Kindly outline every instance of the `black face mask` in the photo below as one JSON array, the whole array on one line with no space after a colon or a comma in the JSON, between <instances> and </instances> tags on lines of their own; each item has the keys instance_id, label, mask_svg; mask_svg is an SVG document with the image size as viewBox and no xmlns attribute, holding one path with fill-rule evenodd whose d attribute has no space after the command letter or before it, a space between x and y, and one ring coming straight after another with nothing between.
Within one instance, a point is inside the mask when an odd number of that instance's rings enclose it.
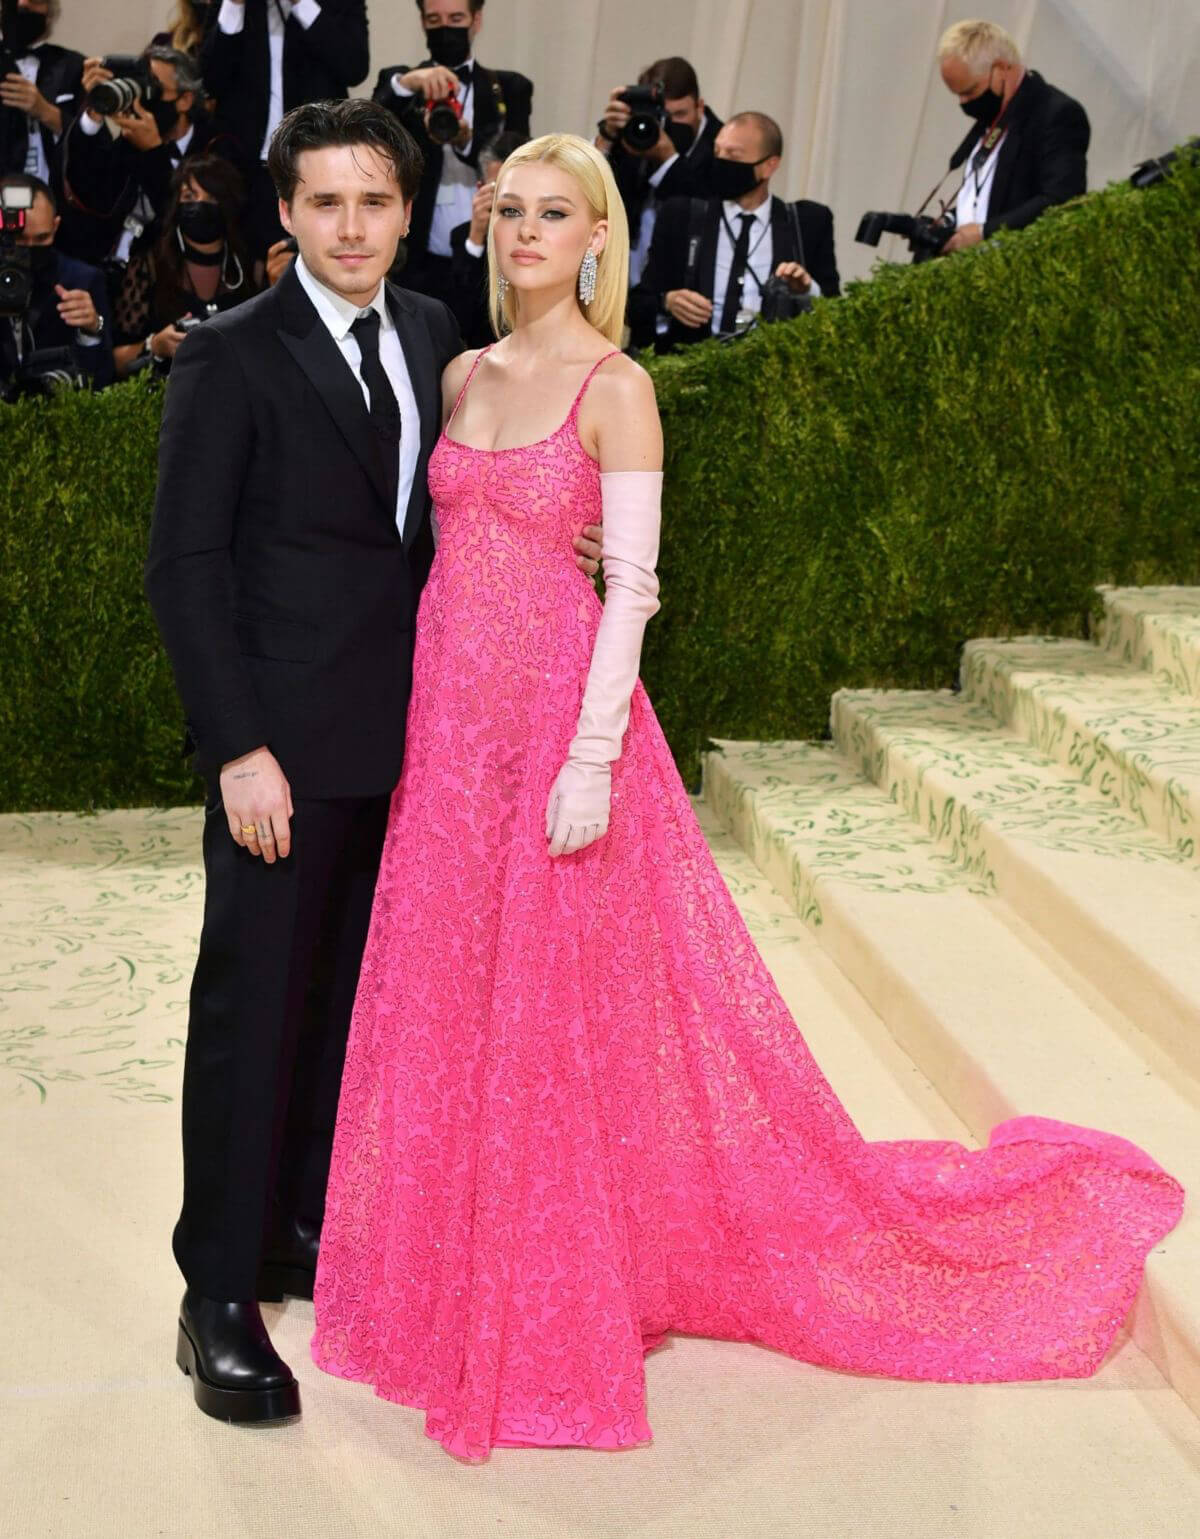
<instances>
[{"instance_id":1,"label":"black face mask","mask_svg":"<svg viewBox=\"0 0 1200 1539\"><path fill-rule=\"evenodd\" d=\"M426 30L427 44L431 57L435 63L450 69L456 69L468 61L471 51L470 27L443 26Z\"/></svg>"},{"instance_id":2,"label":"black face mask","mask_svg":"<svg viewBox=\"0 0 1200 1539\"><path fill-rule=\"evenodd\" d=\"M735 200L751 192L759 184L755 169L769 156L752 163L716 157L713 161L710 172L710 182L714 195L725 201Z\"/></svg>"},{"instance_id":3,"label":"black face mask","mask_svg":"<svg viewBox=\"0 0 1200 1539\"><path fill-rule=\"evenodd\" d=\"M34 46L46 33L48 25L47 17L38 13L26 10L18 10L12 20L12 43L19 50L26 50Z\"/></svg>"},{"instance_id":4,"label":"black face mask","mask_svg":"<svg viewBox=\"0 0 1200 1539\"><path fill-rule=\"evenodd\" d=\"M177 224L185 239L197 244L207 244L222 239L225 235L225 220L218 204L198 200L179 204L177 215Z\"/></svg>"},{"instance_id":5,"label":"black face mask","mask_svg":"<svg viewBox=\"0 0 1200 1539\"><path fill-rule=\"evenodd\" d=\"M691 125L672 121L667 121L664 126L667 135L677 153L681 155L686 154L694 142L696 135L696 131Z\"/></svg>"},{"instance_id":6,"label":"black face mask","mask_svg":"<svg viewBox=\"0 0 1200 1539\"><path fill-rule=\"evenodd\" d=\"M169 101L160 98L148 104L148 109L156 124L160 135L164 140L174 132L179 114L178 97Z\"/></svg>"},{"instance_id":7,"label":"black face mask","mask_svg":"<svg viewBox=\"0 0 1200 1539\"><path fill-rule=\"evenodd\" d=\"M997 119L1004 105L1003 97L991 89L989 84L989 88L973 99L960 103L961 111L974 121L990 123Z\"/></svg>"}]
</instances>

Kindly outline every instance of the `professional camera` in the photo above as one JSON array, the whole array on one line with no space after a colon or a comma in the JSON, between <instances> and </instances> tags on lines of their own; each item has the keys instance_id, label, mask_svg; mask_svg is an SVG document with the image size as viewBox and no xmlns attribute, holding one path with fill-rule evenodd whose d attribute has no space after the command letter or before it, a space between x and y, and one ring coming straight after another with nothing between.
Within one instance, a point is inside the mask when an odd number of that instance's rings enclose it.
<instances>
[{"instance_id":1,"label":"professional camera","mask_svg":"<svg viewBox=\"0 0 1200 1539\"><path fill-rule=\"evenodd\" d=\"M103 116L107 116L129 112L136 103L148 107L163 96L162 86L150 69L148 60L139 56L109 55L101 60L103 67L112 72L113 78L97 83L88 94L84 104Z\"/></svg>"},{"instance_id":2,"label":"professional camera","mask_svg":"<svg viewBox=\"0 0 1200 1539\"><path fill-rule=\"evenodd\" d=\"M765 323L787 320L812 311L814 303L811 295L794 293L784 278L773 276L763 285L760 318Z\"/></svg>"},{"instance_id":3,"label":"professional camera","mask_svg":"<svg viewBox=\"0 0 1200 1539\"><path fill-rule=\"evenodd\" d=\"M63 390L84 389L88 382L79 367L70 347L37 349L24 361L0 389L0 400L11 403L22 397L33 396L49 397Z\"/></svg>"},{"instance_id":4,"label":"professional camera","mask_svg":"<svg viewBox=\"0 0 1200 1539\"><path fill-rule=\"evenodd\" d=\"M1139 163L1130 177L1130 185L1136 189L1142 190L1158 184L1172 174L1181 152L1173 150L1163 155ZM1200 137L1189 140L1183 147L1184 152L1188 152L1188 162L1193 165L1200 165Z\"/></svg>"},{"instance_id":5,"label":"professional camera","mask_svg":"<svg viewBox=\"0 0 1200 1539\"><path fill-rule=\"evenodd\" d=\"M619 95L619 99L630 107L631 115L621 131L621 141L628 150L634 153L644 153L658 142L667 119L663 83L656 81L647 86L637 85L627 86Z\"/></svg>"},{"instance_id":6,"label":"professional camera","mask_svg":"<svg viewBox=\"0 0 1200 1539\"><path fill-rule=\"evenodd\" d=\"M425 107L425 122L426 132L431 142L440 146L453 143L458 137L462 126L463 114L463 106L455 96L439 100L431 100Z\"/></svg>"},{"instance_id":7,"label":"professional camera","mask_svg":"<svg viewBox=\"0 0 1200 1539\"><path fill-rule=\"evenodd\" d=\"M906 239L916 262L926 261L940 254L946 243L954 233L954 222L921 214L913 215L878 212L867 212L862 218L855 237L856 241L873 247L878 246L882 234L894 234Z\"/></svg>"},{"instance_id":8,"label":"professional camera","mask_svg":"<svg viewBox=\"0 0 1200 1539\"><path fill-rule=\"evenodd\" d=\"M29 249L16 244L15 236L25 225L27 215L33 204L33 191L27 187L9 187L0 191L0 317L16 317L27 313L32 295L32 265Z\"/></svg>"}]
</instances>

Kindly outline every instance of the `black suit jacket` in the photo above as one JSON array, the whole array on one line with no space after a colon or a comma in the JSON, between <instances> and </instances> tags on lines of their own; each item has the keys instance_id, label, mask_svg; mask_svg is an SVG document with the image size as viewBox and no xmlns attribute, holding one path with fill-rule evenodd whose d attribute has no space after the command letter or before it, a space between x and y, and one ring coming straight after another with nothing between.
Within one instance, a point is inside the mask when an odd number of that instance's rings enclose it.
<instances>
[{"instance_id":1,"label":"black suit jacket","mask_svg":"<svg viewBox=\"0 0 1200 1539\"><path fill-rule=\"evenodd\" d=\"M45 283L35 289L26 319L36 350L69 348L78 367L95 388L103 388L115 379L110 302L104 275L99 269L76 260L56 249L54 270ZM68 289L83 289L89 293L104 324L99 341L91 345L79 344L76 330L64 322L58 310L59 297L55 291L56 283Z\"/></svg>"},{"instance_id":2,"label":"black suit jacket","mask_svg":"<svg viewBox=\"0 0 1200 1539\"><path fill-rule=\"evenodd\" d=\"M64 132L77 114L82 100L82 83L83 55L45 42L31 50L38 60L37 86L43 97L62 111ZM61 141L56 141L50 128L36 124L24 113L16 109L0 107L0 174L23 171L29 126L37 127L51 172L50 180L56 195L61 194Z\"/></svg>"},{"instance_id":3,"label":"black suit jacket","mask_svg":"<svg viewBox=\"0 0 1200 1539\"><path fill-rule=\"evenodd\" d=\"M416 604L432 557L426 465L441 428L440 373L461 348L457 328L442 303L387 285L387 302L398 329L420 413L421 445L403 541L359 385L292 268L274 288L194 330L176 353L160 435L158 488L146 572L147 592L173 666L200 770L212 779L224 763L266 743L277 757L295 795L317 799L384 794L395 786L402 762Z\"/></svg>"},{"instance_id":4,"label":"black suit jacket","mask_svg":"<svg viewBox=\"0 0 1200 1539\"><path fill-rule=\"evenodd\" d=\"M178 163L172 156L171 146L166 143L146 151L136 150L124 137L113 138L105 125L93 136L82 131L82 113L64 137L63 178L73 206L66 221L72 253L92 262L104 261L123 229L124 221L144 193L156 216L141 238L141 245L151 244L159 232L169 195L170 179ZM233 150L232 141L218 133L207 116L195 121L187 155Z\"/></svg>"},{"instance_id":5,"label":"black suit jacket","mask_svg":"<svg viewBox=\"0 0 1200 1539\"><path fill-rule=\"evenodd\" d=\"M645 158L631 155L618 144L610 152L610 164L625 207L629 225L631 247L637 248L643 213L652 200L661 206L674 197L699 197L707 199L713 195L710 176L716 136L725 124L706 106L704 120L693 144L685 154L678 157L655 189L650 187L649 178L654 169Z\"/></svg>"},{"instance_id":6,"label":"black suit jacket","mask_svg":"<svg viewBox=\"0 0 1200 1539\"><path fill-rule=\"evenodd\" d=\"M693 203L691 199L673 199L660 209L645 270L630 294L628 313L634 347L654 345L659 352L701 341L712 335L712 326L688 328L672 318L666 335L656 336L656 320L668 291L687 286ZM792 224L783 199L771 198L772 264L801 259L826 298L840 295L840 281L836 263L832 212L827 206L805 199L794 203L804 252L796 252ZM722 202L712 198L704 210L700 227L695 289L714 301L714 319L718 319L723 296L714 296L713 291Z\"/></svg>"},{"instance_id":7,"label":"black suit jacket","mask_svg":"<svg viewBox=\"0 0 1200 1539\"><path fill-rule=\"evenodd\" d=\"M270 65L269 38L265 0L246 0L244 28L237 34L226 34L214 25L202 44L200 63L207 91L217 99L215 126L235 140L242 169L251 170L258 165L269 116ZM350 87L365 79L370 68L366 0L322 0L321 15L307 30L293 16L288 19L284 35L283 64L283 105L285 111L307 102L346 98Z\"/></svg>"},{"instance_id":8,"label":"black suit jacket","mask_svg":"<svg viewBox=\"0 0 1200 1539\"><path fill-rule=\"evenodd\" d=\"M459 326L466 346L470 348L482 347L496 340L491 327L487 306L489 267L486 246L481 256L475 257L465 248L470 226L467 221L451 230L451 281L449 287L449 302Z\"/></svg>"},{"instance_id":9,"label":"black suit jacket","mask_svg":"<svg viewBox=\"0 0 1200 1539\"><path fill-rule=\"evenodd\" d=\"M1008 130L998 155L984 232L988 237L1001 228L1021 229L1033 222L1046 208L1084 194L1087 187L1087 152L1090 140L1090 123L1082 105L1046 82L1037 72L1029 71L1013 97L1006 118ZM952 170L964 165L988 127L978 123L960 144L950 162Z\"/></svg>"},{"instance_id":10,"label":"black suit jacket","mask_svg":"<svg viewBox=\"0 0 1200 1539\"><path fill-rule=\"evenodd\" d=\"M415 266L427 249L435 202L443 168L442 146L433 144L426 132L422 98L397 95L392 86L393 75L433 65L430 59L417 66L397 65L380 71L372 98L394 112L418 143L424 158L423 172L414 203L412 221L407 243L411 261ZM478 152L486 141L502 130L530 135L533 83L517 72L487 69L477 63L473 66L472 133L470 149L462 158L478 170Z\"/></svg>"}]
</instances>

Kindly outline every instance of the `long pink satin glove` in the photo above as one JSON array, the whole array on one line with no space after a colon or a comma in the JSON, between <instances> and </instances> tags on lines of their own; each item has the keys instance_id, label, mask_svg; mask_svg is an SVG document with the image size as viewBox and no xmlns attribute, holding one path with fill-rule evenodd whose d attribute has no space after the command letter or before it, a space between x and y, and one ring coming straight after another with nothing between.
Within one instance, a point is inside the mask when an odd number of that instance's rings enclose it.
<instances>
[{"instance_id":1,"label":"long pink satin glove","mask_svg":"<svg viewBox=\"0 0 1200 1539\"><path fill-rule=\"evenodd\" d=\"M638 672L645 626L659 607L656 573L661 521L662 471L616 471L601 473L602 512L602 562L606 587L605 600L585 687L576 733L548 798L546 828L551 856L574 853L606 834L609 825L612 763L619 758Z\"/></svg>"}]
</instances>

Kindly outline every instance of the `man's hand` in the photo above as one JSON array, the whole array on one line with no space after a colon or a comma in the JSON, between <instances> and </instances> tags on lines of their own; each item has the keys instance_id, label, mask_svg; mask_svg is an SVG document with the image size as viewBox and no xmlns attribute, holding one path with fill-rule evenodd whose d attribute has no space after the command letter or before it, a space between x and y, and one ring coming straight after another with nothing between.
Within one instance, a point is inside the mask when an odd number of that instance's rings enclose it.
<instances>
[{"instance_id":1,"label":"man's hand","mask_svg":"<svg viewBox=\"0 0 1200 1539\"><path fill-rule=\"evenodd\" d=\"M289 243L290 238L286 237L271 245L267 251L265 267L268 284L273 287L283 275L291 264L295 255Z\"/></svg>"},{"instance_id":2,"label":"man's hand","mask_svg":"<svg viewBox=\"0 0 1200 1539\"><path fill-rule=\"evenodd\" d=\"M400 76L400 83L405 89L421 95L428 101L444 100L449 97L456 96L460 82L455 72L442 65L434 65L409 71Z\"/></svg>"},{"instance_id":3,"label":"man's hand","mask_svg":"<svg viewBox=\"0 0 1200 1539\"><path fill-rule=\"evenodd\" d=\"M710 322L713 315L714 308L711 300L698 292L684 289L680 289L667 292L664 298L664 306L669 314L684 325L693 328L699 328Z\"/></svg>"},{"instance_id":4,"label":"man's hand","mask_svg":"<svg viewBox=\"0 0 1200 1539\"><path fill-rule=\"evenodd\" d=\"M584 527L580 535L575 538L576 566L589 577L594 577L599 570L602 552L602 530L600 525L589 525Z\"/></svg>"},{"instance_id":5,"label":"man's hand","mask_svg":"<svg viewBox=\"0 0 1200 1539\"><path fill-rule=\"evenodd\" d=\"M631 109L627 103L619 99L626 87L622 86L613 89L604 110L603 121L609 135L615 140L619 138L622 131L632 115ZM606 153L614 147L613 143L605 140L603 136L599 134L598 143Z\"/></svg>"},{"instance_id":6,"label":"man's hand","mask_svg":"<svg viewBox=\"0 0 1200 1539\"><path fill-rule=\"evenodd\" d=\"M100 318L94 302L89 292L83 289L68 289L59 283L54 288L59 297L57 309L65 324L74 329L90 335L96 335L100 328Z\"/></svg>"},{"instance_id":7,"label":"man's hand","mask_svg":"<svg viewBox=\"0 0 1200 1539\"><path fill-rule=\"evenodd\" d=\"M112 120L119 128L123 138L139 151L147 151L161 146L164 142L155 119L139 102L135 102L128 112L114 115Z\"/></svg>"},{"instance_id":8,"label":"man's hand","mask_svg":"<svg viewBox=\"0 0 1200 1539\"><path fill-rule=\"evenodd\" d=\"M236 843L270 863L288 856L291 846L290 820L294 811L289 785L274 755L264 746L223 765L220 777L220 791L231 835Z\"/></svg>"},{"instance_id":9,"label":"man's hand","mask_svg":"<svg viewBox=\"0 0 1200 1539\"><path fill-rule=\"evenodd\" d=\"M90 57L84 61L82 77L82 88L85 100L97 84L113 78L113 72L105 68L100 57ZM104 121L104 115L89 106L85 109L88 117L94 122L99 123Z\"/></svg>"},{"instance_id":10,"label":"man's hand","mask_svg":"<svg viewBox=\"0 0 1200 1539\"><path fill-rule=\"evenodd\" d=\"M981 243L984 238L983 226L977 223L970 223L961 227L952 235L943 248L943 254L949 254L956 251L968 249Z\"/></svg>"},{"instance_id":11,"label":"man's hand","mask_svg":"<svg viewBox=\"0 0 1200 1539\"><path fill-rule=\"evenodd\" d=\"M782 262L775 268L775 276L787 282L790 292L802 295L807 293L812 288L812 281L811 276L802 264L794 262Z\"/></svg>"},{"instance_id":12,"label":"man's hand","mask_svg":"<svg viewBox=\"0 0 1200 1539\"><path fill-rule=\"evenodd\" d=\"M164 360L173 359L179 347L186 338L187 333L171 324L151 336L150 351L154 357Z\"/></svg>"},{"instance_id":13,"label":"man's hand","mask_svg":"<svg viewBox=\"0 0 1200 1539\"><path fill-rule=\"evenodd\" d=\"M60 109L51 103L42 95L35 82L28 81L18 73L11 73L0 79L0 104L22 111L57 134L62 131L62 114Z\"/></svg>"},{"instance_id":14,"label":"man's hand","mask_svg":"<svg viewBox=\"0 0 1200 1539\"><path fill-rule=\"evenodd\" d=\"M468 239L477 246L485 244L495 197L496 187L494 182L480 184L474 194Z\"/></svg>"}]
</instances>

